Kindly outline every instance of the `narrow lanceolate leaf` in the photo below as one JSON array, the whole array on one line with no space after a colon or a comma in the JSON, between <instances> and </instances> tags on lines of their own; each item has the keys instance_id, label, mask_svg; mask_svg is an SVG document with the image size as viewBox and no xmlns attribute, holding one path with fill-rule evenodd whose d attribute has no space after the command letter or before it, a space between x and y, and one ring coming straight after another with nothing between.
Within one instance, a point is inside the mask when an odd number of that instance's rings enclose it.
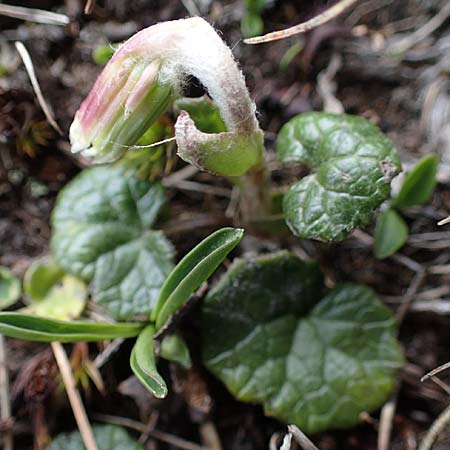
<instances>
[{"instance_id":1,"label":"narrow lanceolate leaf","mask_svg":"<svg viewBox=\"0 0 450 450\"><path fill-rule=\"evenodd\" d=\"M405 208L426 203L432 195L437 183L436 177L438 166L438 159L436 155L430 155L422 158L411 171L406 175L399 193L395 201L395 206L399 208Z\"/></svg>"},{"instance_id":2,"label":"narrow lanceolate leaf","mask_svg":"<svg viewBox=\"0 0 450 450\"><path fill-rule=\"evenodd\" d=\"M173 266L173 255L172 246L161 233L150 228L165 200L164 191L160 184L154 183L138 178L133 171L126 171L120 167L104 166L85 170L63 189L58 197L52 220L54 234L51 243L53 254L60 266L70 274L92 282L93 300L106 309L118 320L126 320L141 315L148 316L156 302L162 285Z\"/></svg>"},{"instance_id":3,"label":"narrow lanceolate leaf","mask_svg":"<svg viewBox=\"0 0 450 450\"><path fill-rule=\"evenodd\" d=\"M378 128L363 118L342 114L316 113L308 113L294 117L281 129L277 144L277 151L279 159L284 162L297 162L306 164L313 172L294 184L285 195L283 207L286 221L293 233L299 236L327 241L343 239L352 229L369 224L374 211L390 195L390 181L400 168L400 162L392 143Z\"/></svg>"},{"instance_id":4,"label":"narrow lanceolate leaf","mask_svg":"<svg viewBox=\"0 0 450 450\"><path fill-rule=\"evenodd\" d=\"M156 367L154 349L154 344L153 339L155 330L153 325L148 325L139 335L131 354L130 359L130 365L135 375L146 388L157 398L164 398L167 394L167 387L164 381L157 371Z\"/></svg>"},{"instance_id":5,"label":"narrow lanceolate leaf","mask_svg":"<svg viewBox=\"0 0 450 450\"><path fill-rule=\"evenodd\" d=\"M155 308L152 314L152 320L156 322L156 329L158 330L164 325L171 315L178 311L189 298L192 293L200 287L203 282L207 280L228 255L238 244L243 236L243 229L224 228L215 232L206 238L185 256L172 271L165 282L163 286Z\"/></svg>"},{"instance_id":6,"label":"narrow lanceolate leaf","mask_svg":"<svg viewBox=\"0 0 450 450\"><path fill-rule=\"evenodd\" d=\"M94 424L92 427L93 434L98 448L98 450L144 450L144 447L130 436L124 428L114 425L106 425ZM74 431L72 432L58 434L44 450L86 450L83 439L79 431Z\"/></svg>"},{"instance_id":7,"label":"narrow lanceolate leaf","mask_svg":"<svg viewBox=\"0 0 450 450\"><path fill-rule=\"evenodd\" d=\"M302 262L292 254L284 252L251 259L235 261L215 288L209 292L204 304L202 315L202 331L203 359L208 369L223 381L232 394L242 401L262 403L266 413L289 423L294 423L307 433L314 433L328 429L352 426L360 421L362 412L369 412L380 407L394 390L396 373L403 363L403 356L396 338L396 329L393 314L379 302L371 289L356 284L344 284L326 292L322 282L322 277L316 266Z\"/></svg>"},{"instance_id":8,"label":"narrow lanceolate leaf","mask_svg":"<svg viewBox=\"0 0 450 450\"><path fill-rule=\"evenodd\" d=\"M375 230L374 253L377 258L382 259L392 255L404 245L408 237L408 226L399 214L393 209L389 208L381 213L378 218Z\"/></svg>"},{"instance_id":9,"label":"narrow lanceolate leaf","mask_svg":"<svg viewBox=\"0 0 450 450\"><path fill-rule=\"evenodd\" d=\"M125 338L137 336L143 326L139 323L120 323L112 324L81 321L64 321L53 319L44 318L26 314L0 312L0 334L20 339L44 342L50 342L57 341L65 343L84 341L97 341L108 340L118 338Z\"/></svg>"}]
</instances>

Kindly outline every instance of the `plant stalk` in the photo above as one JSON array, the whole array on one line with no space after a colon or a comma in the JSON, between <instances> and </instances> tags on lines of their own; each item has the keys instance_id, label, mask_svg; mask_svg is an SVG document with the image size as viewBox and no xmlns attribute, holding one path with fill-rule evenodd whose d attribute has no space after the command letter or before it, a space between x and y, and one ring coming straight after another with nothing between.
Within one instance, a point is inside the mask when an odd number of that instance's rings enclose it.
<instances>
[{"instance_id":1,"label":"plant stalk","mask_svg":"<svg viewBox=\"0 0 450 450\"><path fill-rule=\"evenodd\" d=\"M238 179L236 183L240 190L240 213L242 222L248 226L256 225L261 219L270 216L272 212L272 206L269 171L263 158L259 165L255 166Z\"/></svg>"},{"instance_id":2,"label":"plant stalk","mask_svg":"<svg viewBox=\"0 0 450 450\"><path fill-rule=\"evenodd\" d=\"M87 450L98 450L98 448L83 404L79 393L76 387L71 367L66 353L61 343L59 342L52 342L51 345L65 388L81 435L85 446Z\"/></svg>"}]
</instances>

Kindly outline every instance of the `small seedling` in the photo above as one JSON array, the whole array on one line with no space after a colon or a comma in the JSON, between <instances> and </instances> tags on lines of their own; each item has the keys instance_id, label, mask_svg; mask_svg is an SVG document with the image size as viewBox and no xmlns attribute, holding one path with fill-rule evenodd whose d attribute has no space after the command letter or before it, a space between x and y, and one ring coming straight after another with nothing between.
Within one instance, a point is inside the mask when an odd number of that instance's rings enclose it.
<instances>
[{"instance_id":1,"label":"small seedling","mask_svg":"<svg viewBox=\"0 0 450 450\"><path fill-rule=\"evenodd\" d=\"M438 162L438 158L434 155L430 155L422 158L410 172L406 174L401 187L396 197L390 200L378 217L375 229L374 253L377 258L382 259L392 255L396 252L406 243L409 233L407 224L401 216L400 211L405 208L421 205L427 202L433 193L437 182L436 178Z\"/></svg>"},{"instance_id":2,"label":"small seedling","mask_svg":"<svg viewBox=\"0 0 450 450\"><path fill-rule=\"evenodd\" d=\"M137 338L129 359L134 374L157 398L166 396L169 388L157 370L158 347L162 357L190 366L189 349L171 325L191 296L213 273L243 238L242 228L224 228L209 235L174 266L174 247L161 231L155 229L156 220L166 202L165 190L157 177L162 171L149 168L157 160L145 161L153 152L139 147L157 141L162 115L172 107L177 117L174 128L179 157L199 170L228 178L240 192L239 225L269 233L275 217L283 216L294 236L325 241L343 240L353 229L368 225L377 209L390 197L390 181L400 170L400 161L391 141L375 126L361 117L313 112L294 117L281 129L276 146L278 159L285 164L303 164L311 172L287 188L282 199L275 192L265 158L264 138L243 76L231 52L213 28L199 17L157 24L134 35L114 53L75 116L70 132L72 151L81 152L95 163L108 163L124 158L125 164L111 164L85 169L60 192L52 217L53 234L51 244L53 257L60 270L51 266L34 268L27 278L32 284L25 290L40 305L52 300L56 282L61 284L58 296L66 295L68 275L89 286L91 299L114 323L98 323L85 319L70 321L19 313L0 313L0 332L14 337L49 342L99 341L117 338ZM202 311L203 362L239 400L262 403L267 414L295 423L308 432L353 425L359 421L362 413L378 408L394 390L396 372L403 363L393 316L368 287L347 283L326 290L322 274L315 263L302 261L287 251L234 261L217 285L208 292ZM433 189L435 164L431 159L409 175L392 207L401 208L426 201ZM181 90L191 75L199 79L211 98L185 99ZM380 214L380 226L402 229L394 210ZM404 233L387 243L380 254L385 254L404 240ZM34 287L37 270L44 285ZM55 439L51 449L57 450L60 441ZM159 342L162 332L169 333ZM78 442L78 435L68 438Z\"/></svg>"}]
</instances>

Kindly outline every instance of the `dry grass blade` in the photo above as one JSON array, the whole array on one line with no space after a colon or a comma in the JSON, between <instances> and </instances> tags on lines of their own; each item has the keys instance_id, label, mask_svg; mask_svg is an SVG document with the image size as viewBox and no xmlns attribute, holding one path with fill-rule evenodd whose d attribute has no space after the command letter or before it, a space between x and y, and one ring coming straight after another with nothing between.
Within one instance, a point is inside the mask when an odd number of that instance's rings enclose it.
<instances>
[{"instance_id":1,"label":"dry grass blade","mask_svg":"<svg viewBox=\"0 0 450 450\"><path fill-rule=\"evenodd\" d=\"M335 18L352 5L356 3L359 0L342 0L337 3L322 13L305 22L284 30L272 32L261 36L245 39L243 43L250 44L257 44L269 42L287 38L299 34L309 31Z\"/></svg>"},{"instance_id":2,"label":"dry grass blade","mask_svg":"<svg viewBox=\"0 0 450 450\"><path fill-rule=\"evenodd\" d=\"M0 333L0 420L6 424L11 420L11 408L9 396L9 381L8 372L6 364L6 352L4 338ZM13 437L12 430L6 429L3 433L3 446L4 450L13 450Z\"/></svg>"},{"instance_id":3,"label":"dry grass blade","mask_svg":"<svg viewBox=\"0 0 450 450\"><path fill-rule=\"evenodd\" d=\"M186 440L158 430L147 430L147 425L137 421L123 417L101 414L95 414L94 418L99 421L129 428L142 433L148 432L149 436L183 450L210 450L204 447Z\"/></svg>"},{"instance_id":4,"label":"dry grass blade","mask_svg":"<svg viewBox=\"0 0 450 450\"><path fill-rule=\"evenodd\" d=\"M88 15L92 13L95 7L96 0L87 0L85 6L84 10L84 14Z\"/></svg>"},{"instance_id":5,"label":"dry grass blade","mask_svg":"<svg viewBox=\"0 0 450 450\"><path fill-rule=\"evenodd\" d=\"M27 21L45 24L65 26L69 24L70 20L68 16L44 10L23 7L10 5L0 4L0 15L6 16Z\"/></svg>"},{"instance_id":6,"label":"dry grass blade","mask_svg":"<svg viewBox=\"0 0 450 450\"><path fill-rule=\"evenodd\" d=\"M423 382L432 377L436 375L441 372L450 368L450 362L448 362L434 369L422 377L420 381Z\"/></svg>"},{"instance_id":7,"label":"dry grass blade","mask_svg":"<svg viewBox=\"0 0 450 450\"><path fill-rule=\"evenodd\" d=\"M386 403L383 407L381 411L380 422L378 437L377 450L389 450L392 431L397 401L396 396Z\"/></svg>"},{"instance_id":8,"label":"dry grass blade","mask_svg":"<svg viewBox=\"0 0 450 450\"><path fill-rule=\"evenodd\" d=\"M50 109L46 102L42 92L35 73L33 64L30 56L26 48L22 42L15 42L16 48L23 62L31 82L33 88L39 103L48 121L53 128L61 135L63 134L60 128L56 122Z\"/></svg>"},{"instance_id":9,"label":"dry grass blade","mask_svg":"<svg viewBox=\"0 0 450 450\"><path fill-rule=\"evenodd\" d=\"M301 449L306 450L319 450L309 438L296 426L291 424L287 427L290 434L292 434L295 440L299 445Z\"/></svg>"},{"instance_id":10,"label":"dry grass blade","mask_svg":"<svg viewBox=\"0 0 450 450\"><path fill-rule=\"evenodd\" d=\"M93 434L92 429L88 420L86 412L78 391L77 391L70 363L61 342L52 342L51 345L62 379L64 383L69 400L82 438L85 446L87 450L98 450Z\"/></svg>"},{"instance_id":11,"label":"dry grass blade","mask_svg":"<svg viewBox=\"0 0 450 450\"><path fill-rule=\"evenodd\" d=\"M448 406L439 416L433 423L423 439L420 445L418 450L431 450L435 442L439 436L446 428L450 426L450 406Z\"/></svg>"}]
</instances>

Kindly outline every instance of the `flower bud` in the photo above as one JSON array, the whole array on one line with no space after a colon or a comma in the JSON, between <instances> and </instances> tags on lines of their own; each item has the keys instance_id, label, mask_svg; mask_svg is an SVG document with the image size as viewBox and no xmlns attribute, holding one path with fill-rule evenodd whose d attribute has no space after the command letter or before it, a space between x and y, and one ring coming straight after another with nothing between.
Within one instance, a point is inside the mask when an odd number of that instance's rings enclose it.
<instances>
[{"instance_id":1,"label":"flower bud","mask_svg":"<svg viewBox=\"0 0 450 450\"><path fill-rule=\"evenodd\" d=\"M76 114L70 129L70 139L73 152L82 152L84 156L92 157L95 163L111 162L118 159L124 154L128 147L134 145L156 119L160 117L171 104L173 94L173 90L170 85L159 80L160 61L154 61L149 63L141 57L126 56L119 50L102 72L88 96L83 102Z\"/></svg>"}]
</instances>

